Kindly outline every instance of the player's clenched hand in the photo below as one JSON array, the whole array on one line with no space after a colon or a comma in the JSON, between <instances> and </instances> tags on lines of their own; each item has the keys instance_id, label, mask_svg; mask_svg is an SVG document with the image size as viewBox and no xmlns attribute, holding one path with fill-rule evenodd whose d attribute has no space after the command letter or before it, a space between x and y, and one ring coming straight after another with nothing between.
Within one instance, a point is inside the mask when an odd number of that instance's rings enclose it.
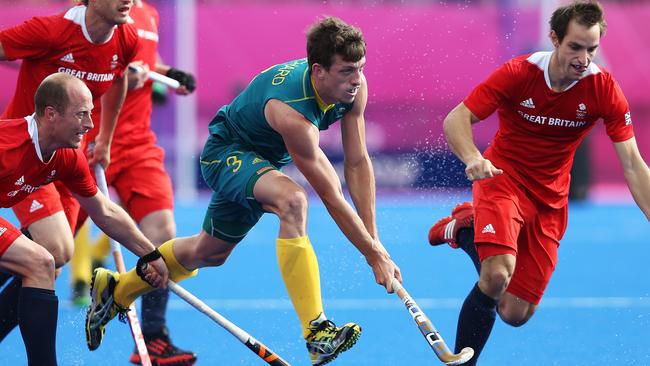
<instances>
[{"instance_id":1,"label":"player's clenched hand","mask_svg":"<svg viewBox=\"0 0 650 366\"><path fill-rule=\"evenodd\" d=\"M378 239L375 243L375 250L373 254L367 256L367 262L371 267L377 283L383 286L387 289L388 293L392 293L393 291L391 284L393 277L402 282L400 268L393 262L388 253Z\"/></svg>"},{"instance_id":2,"label":"player's clenched hand","mask_svg":"<svg viewBox=\"0 0 650 366\"><path fill-rule=\"evenodd\" d=\"M110 145L101 142L96 140L96 142L90 145L88 149L87 154L89 165L93 166L99 163L102 167L107 168L110 162Z\"/></svg>"},{"instance_id":3,"label":"player's clenched hand","mask_svg":"<svg viewBox=\"0 0 650 366\"><path fill-rule=\"evenodd\" d=\"M143 87L146 81L148 80L149 66L142 61L135 61L130 64L138 67L134 68L128 68L128 89L130 90L137 89Z\"/></svg>"},{"instance_id":4,"label":"player's clenched hand","mask_svg":"<svg viewBox=\"0 0 650 366\"><path fill-rule=\"evenodd\" d=\"M154 287L159 288L165 288L167 284L169 273L164 261L162 257L147 263L147 268L144 270L145 274L144 278L147 283Z\"/></svg>"},{"instance_id":5,"label":"player's clenched hand","mask_svg":"<svg viewBox=\"0 0 650 366\"><path fill-rule=\"evenodd\" d=\"M479 180L489 178L502 174L503 170L499 169L494 166L490 160L481 157L474 160L468 162L465 171L467 178L471 181Z\"/></svg>"}]
</instances>

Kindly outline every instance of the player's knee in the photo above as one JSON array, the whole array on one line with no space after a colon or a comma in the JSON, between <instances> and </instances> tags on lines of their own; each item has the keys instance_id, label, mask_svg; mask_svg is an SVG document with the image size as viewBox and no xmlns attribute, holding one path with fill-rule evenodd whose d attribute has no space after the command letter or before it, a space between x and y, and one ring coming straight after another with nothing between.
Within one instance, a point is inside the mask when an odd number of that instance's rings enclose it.
<instances>
[{"instance_id":1,"label":"player's knee","mask_svg":"<svg viewBox=\"0 0 650 366\"><path fill-rule=\"evenodd\" d=\"M56 268L60 268L70 261L74 250L74 243L71 237L67 237L64 235L51 235L48 237L42 237L38 239L37 243L46 249L52 254Z\"/></svg>"},{"instance_id":2,"label":"player's knee","mask_svg":"<svg viewBox=\"0 0 650 366\"><path fill-rule=\"evenodd\" d=\"M33 245L28 255L25 259L25 270L24 277L33 279L38 283L53 283L55 274L55 258L44 248L37 245Z\"/></svg>"},{"instance_id":3,"label":"player's knee","mask_svg":"<svg viewBox=\"0 0 650 366\"><path fill-rule=\"evenodd\" d=\"M60 268L62 267L71 260L74 250L74 243L62 243L59 251L57 255L53 255L55 263L55 268Z\"/></svg>"},{"instance_id":4,"label":"player's knee","mask_svg":"<svg viewBox=\"0 0 650 366\"><path fill-rule=\"evenodd\" d=\"M480 280L481 284L480 288L487 290L487 295L492 296L498 296L504 293L510 281L512 274L505 268L491 268L493 269L481 271Z\"/></svg>"},{"instance_id":5,"label":"player's knee","mask_svg":"<svg viewBox=\"0 0 650 366\"><path fill-rule=\"evenodd\" d=\"M150 231L146 233L147 238L151 241L154 245L159 246L169 240L174 238L176 234L176 228L174 222L170 223L165 223L158 226L155 231Z\"/></svg>"},{"instance_id":6,"label":"player's knee","mask_svg":"<svg viewBox=\"0 0 650 366\"><path fill-rule=\"evenodd\" d=\"M169 240L174 238L176 235L176 227L171 210L161 210L149 214L142 218L138 223L141 230L145 235L154 245L158 246Z\"/></svg>"},{"instance_id":7,"label":"player's knee","mask_svg":"<svg viewBox=\"0 0 650 366\"><path fill-rule=\"evenodd\" d=\"M282 199L280 206L280 219L289 222L299 224L306 220L308 201L305 190L297 189L287 193Z\"/></svg>"}]
</instances>

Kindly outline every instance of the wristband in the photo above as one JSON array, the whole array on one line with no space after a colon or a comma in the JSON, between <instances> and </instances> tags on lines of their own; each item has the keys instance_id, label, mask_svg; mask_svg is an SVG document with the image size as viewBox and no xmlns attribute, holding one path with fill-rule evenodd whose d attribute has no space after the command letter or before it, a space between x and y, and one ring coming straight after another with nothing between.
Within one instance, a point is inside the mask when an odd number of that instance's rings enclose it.
<instances>
[{"instance_id":1,"label":"wristband","mask_svg":"<svg viewBox=\"0 0 650 366\"><path fill-rule=\"evenodd\" d=\"M159 251L156 247L153 251L139 258L136 265L136 272L141 279L146 281L144 277L145 277L144 269L147 267L147 264L158 259L162 257L161 253Z\"/></svg>"}]
</instances>

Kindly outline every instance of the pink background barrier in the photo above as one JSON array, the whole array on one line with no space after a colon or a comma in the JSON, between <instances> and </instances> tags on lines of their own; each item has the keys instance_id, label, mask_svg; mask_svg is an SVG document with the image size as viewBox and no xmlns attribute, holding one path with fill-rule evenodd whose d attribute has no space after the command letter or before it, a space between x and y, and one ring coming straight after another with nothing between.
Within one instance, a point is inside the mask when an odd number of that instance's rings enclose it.
<instances>
[{"instance_id":1,"label":"pink background barrier","mask_svg":"<svg viewBox=\"0 0 650 366\"><path fill-rule=\"evenodd\" d=\"M367 112L369 146L374 153L408 153L416 150L444 154L446 149L441 126L442 119L470 90L496 67L512 56L537 50L540 29L538 8L532 7L505 8L494 5L469 6L463 3L433 4L420 3L407 5L356 3L352 5L335 5L305 2L295 5L289 2L253 4L198 2L196 31L199 116L198 129L204 138L207 133L206 126L218 108L227 103L260 71L274 64L305 56L305 32L309 25L325 14L338 16L362 29L368 45L366 74L370 90ZM650 18L650 4L640 2L628 5L605 2L609 30L602 42L600 62L614 73L630 102L637 139L646 159L650 159L647 148L650 132L646 122L650 116L650 100L646 91L650 81L650 71L644 63L650 58L650 40L645 32L644 21ZM623 180L618 161L603 128L599 127L591 134L591 157L593 178L596 183L619 183ZM60 5L38 7L22 5L18 2L3 5L0 27L4 28L34 15L55 13L66 6ZM158 2L166 35L161 46L165 50L174 49L171 34L174 10L170 1ZM6 87L0 90L0 106L4 106L13 91L15 71L8 67L0 67L0 79ZM493 135L497 124L493 117L475 127L475 136L479 145L486 146ZM323 138L323 146L335 155L340 148L337 133L326 133ZM167 141L163 134L174 132L162 130L161 142Z\"/></svg>"}]
</instances>

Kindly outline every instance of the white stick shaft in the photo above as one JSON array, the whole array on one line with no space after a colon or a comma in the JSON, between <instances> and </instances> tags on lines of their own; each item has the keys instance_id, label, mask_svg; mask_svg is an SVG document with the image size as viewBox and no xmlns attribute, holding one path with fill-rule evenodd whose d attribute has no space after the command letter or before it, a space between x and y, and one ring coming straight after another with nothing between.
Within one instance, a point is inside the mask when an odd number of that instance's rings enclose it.
<instances>
[{"instance_id":1,"label":"white stick shaft","mask_svg":"<svg viewBox=\"0 0 650 366\"><path fill-rule=\"evenodd\" d=\"M169 279L168 285L169 289L189 304L223 327L237 338L243 343L252 338L252 336L225 318L205 304L205 303L179 285Z\"/></svg>"},{"instance_id":2,"label":"white stick shaft","mask_svg":"<svg viewBox=\"0 0 650 366\"><path fill-rule=\"evenodd\" d=\"M131 311L128 312L129 324L134 341L143 366L152 366L152 364L148 353L136 311L135 304L131 304L130 307ZM121 245L117 241L110 239L111 248L115 263L116 268L119 273L124 273L126 270L121 251ZM95 177L99 189L110 201L110 199L104 168L99 164L95 164Z\"/></svg>"},{"instance_id":3,"label":"white stick shaft","mask_svg":"<svg viewBox=\"0 0 650 366\"><path fill-rule=\"evenodd\" d=\"M107 182L104 169L100 164L95 164L95 176L97 184L99 189L106 198L110 200L110 197L108 189ZM121 252L121 244L112 239L108 239L110 243L112 252L115 257L115 253L119 253L120 258L122 257ZM119 265L117 262L116 266L119 272L120 270ZM124 270L120 271L124 272Z\"/></svg>"},{"instance_id":4,"label":"white stick shaft","mask_svg":"<svg viewBox=\"0 0 650 366\"><path fill-rule=\"evenodd\" d=\"M177 89L182 85L176 80L166 76L158 73L154 71L148 71L148 77L153 80L161 83L173 89ZM136 65L129 65L129 69L135 72L143 72L144 70L140 67Z\"/></svg>"}]
</instances>

